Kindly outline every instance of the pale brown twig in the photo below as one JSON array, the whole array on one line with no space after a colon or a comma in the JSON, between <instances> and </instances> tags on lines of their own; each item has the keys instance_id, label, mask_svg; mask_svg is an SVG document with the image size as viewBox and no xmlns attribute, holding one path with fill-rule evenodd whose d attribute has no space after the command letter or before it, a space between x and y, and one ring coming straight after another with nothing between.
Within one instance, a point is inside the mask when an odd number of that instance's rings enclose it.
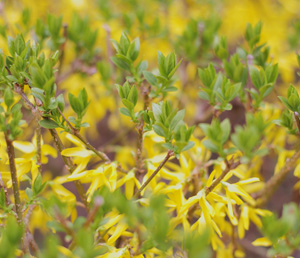
<instances>
[{"instance_id":1,"label":"pale brown twig","mask_svg":"<svg viewBox=\"0 0 300 258\"><path fill-rule=\"evenodd\" d=\"M150 176L146 181L146 183L145 181L139 190L138 188L138 190L134 196L134 198L138 198L143 190L144 190L151 181L157 174L165 164L174 154L174 152L170 150L167 153L167 154L164 159L156 169Z\"/></svg>"},{"instance_id":2,"label":"pale brown twig","mask_svg":"<svg viewBox=\"0 0 300 258\"><path fill-rule=\"evenodd\" d=\"M236 168L237 167L241 164L240 160L236 161L238 162L233 162L233 158L232 160L228 162L226 159L226 167L218 178L215 179L210 186L206 187L205 192L206 196L207 195L214 190L214 189L224 178L231 170Z\"/></svg>"},{"instance_id":3,"label":"pale brown twig","mask_svg":"<svg viewBox=\"0 0 300 258\"><path fill-rule=\"evenodd\" d=\"M300 148L299 146L296 150L296 151L292 157L286 161L284 167L280 169L280 171L273 175L266 183L263 189L255 195L254 196L257 200L256 205L257 207L261 207L265 205L273 194L274 194L277 189L288 174L295 166L297 162L300 157Z\"/></svg>"},{"instance_id":4,"label":"pale brown twig","mask_svg":"<svg viewBox=\"0 0 300 258\"><path fill-rule=\"evenodd\" d=\"M5 134L5 138L7 147L7 150L9 161L10 170L12 183L13 192L14 194L15 208L17 215L17 220L20 225L22 222L22 213L20 195L19 190L19 186L17 176L17 172L15 162L15 154L14 150L13 141L9 139L9 138L6 132Z\"/></svg>"}]
</instances>

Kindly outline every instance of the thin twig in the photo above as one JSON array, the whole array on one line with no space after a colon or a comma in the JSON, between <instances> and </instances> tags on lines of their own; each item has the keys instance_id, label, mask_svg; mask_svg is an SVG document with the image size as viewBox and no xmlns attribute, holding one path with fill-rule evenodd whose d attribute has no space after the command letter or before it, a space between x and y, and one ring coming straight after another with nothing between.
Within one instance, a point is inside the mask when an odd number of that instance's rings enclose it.
<instances>
[{"instance_id":1,"label":"thin twig","mask_svg":"<svg viewBox=\"0 0 300 258\"><path fill-rule=\"evenodd\" d=\"M137 145L136 162L136 171L138 175L142 175L144 171L143 167L144 167L143 155L143 151L144 139L143 140L144 130L143 131L144 122L142 118L141 118L139 123L136 129L137 129L138 137Z\"/></svg>"},{"instance_id":2,"label":"thin twig","mask_svg":"<svg viewBox=\"0 0 300 258\"><path fill-rule=\"evenodd\" d=\"M231 170L236 168L237 167L241 164L240 160L236 162L232 163L234 162L232 160L228 162L226 162L226 167L218 178L215 179L210 186L206 187L205 192L206 196L207 195L214 190L214 189L224 178Z\"/></svg>"},{"instance_id":3,"label":"thin twig","mask_svg":"<svg viewBox=\"0 0 300 258\"><path fill-rule=\"evenodd\" d=\"M66 219L61 215L59 211L58 211L55 217L56 217L57 220L61 225L64 229L66 233L72 237L73 241L76 240L76 235L74 231L69 227Z\"/></svg>"},{"instance_id":4,"label":"thin twig","mask_svg":"<svg viewBox=\"0 0 300 258\"><path fill-rule=\"evenodd\" d=\"M133 126L134 127L127 128L116 133L116 135L114 137L103 144L104 146L113 145L115 144L122 139L129 133L134 130L135 127Z\"/></svg>"},{"instance_id":5,"label":"thin twig","mask_svg":"<svg viewBox=\"0 0 300 258\"><path fill-rule=\"evenodd\" d=\"M30 249L28 247L30 246L35 256L39 251L39 249L37 243L36 243L32 234L30 231L29 227L29 223L30 217L33 211L36 206L35 204L31 205L30 205L25 216L24 217L24 224L26 227L26 231L25 236L26 240L24 244L28 244L27 245L26 249Z\"/></svg>"},{"instance_id":6,"label":"thin twig","mask_svg":"<svg viewBox=\"0 0 300 258\"><path fill-rule=\"evenodd\" d=\"M9 196L8 191L3 181L2 176L0 171L0 188L3 188L5 196L5 203L7 207L11 204L11 202Z\"/></svg>"},{"instance_id":7,"label":"thin twig","mask_svg":"<svg viewBox=\"0 0 300 258\"><path fill-rule=\"evenodd\" d=\"M36 136L36 144L37 148L36 153L36 157L38 168L39 173L43 172L42 171L41 166L42 166L41 157L42 159L41 146L41 142L42 138L41 131L41 127L39 123L40 121L40 114L36 115L35 114L36 124L35 132Z\"/></svg>"},{"instance_id":8,"label":"thin twig","mask_svg":"<svg viewBox=\"0 0 300 258\"><path fill-rule=\"evenodd\" d=\"M19 94L22 98L28 105L31 110L32 110L33 114L37 116L36 114L37 112L37 108L30 102L25 93L24 93L19 85L15 84L15 92ZM89 210L89 206L87 200L86 194L84 189L80 181L76 180L74 183L79 194L81 198L84 203L87 210ZM60 153L64 150L64 146L62 142L55 129L49 129L50 132L54 140L54 142L57 148ZM67 167L69 172L72 173L75 169L76 168L71 158L61 155L65 164ZM44 118L44 119L48 119L50 118L45 117Z\"/></svg>"},{"instance_id":9,"label":"thin twig","mask_svg":"<svg viewBox=\"0 0 300 258\"><path fill-rule=\"evenodd\" d=\"M95 217L100 207L103 205L104 201L102 197L98 196L97 196L94 201L93 204L93 208L88 215L86 222L84 223L84 227L86 227L86 228L91 224Z\"/></svg>"},{"instance_id":10,"label":"thin twig","mask_svg":"<svg viewBox=\"0 0 300 258\"><path fill-rule=\"evenodd\" d=\"M138 126L136 127L138 135L137 147L136 160L136 171L138 175L137 178L142 177L140 176L144 174L144 162L143 158L144 140L144 122L143 117L141 117ZM152 99L148 96L151 90L151 86L150 84L147 88L142 82L141 87L141 91L143 96L144 106L144 111L147 111L149 107L151 100Z\"/></svg>"},{"instance_id":11,"label":"thin twig","mask_svg":"<svg viewBox=\"0 0 300 258\"><path fill-rule=\"evenodd\" d=\"M92 151L99 157L103 160L108 163L110 163L112 162L108 156L104 153L98 150L93 146L79 134L79 131L71 125L71 124L61 111L59 108L57 108L59 112L70 128L71 129L71 133L79 139L86 147ZM120 164L118 164L117 167L121 172L127 173L127 171L126 170L122 168Z\"/></svg>"},{"instance_id":12,"label":"thin twig","mask_svg":"<svg viewBox=\"0 0 300 258\"><path fill-rule=\"evenodd\" d=\"M239 244L248 252L249 252L255 255L255 257L263 257L263 258L267 257L267 250L262 247L257 247L252 245L251 241L248 240L244 238L245 239L237 239L238 243Z\"/></svg>"},{"instance_id":13,"label":"thin twig","mask_svg":"<svg viewBox=\"0 0 300 258\"><path fill-rule=\"evenodd\" d=\"M59 62L58 75L61 73L63 63L65 54L65 48L67 39L68 31L68 26L69 25L65 24L63 26L63 32L64 42L61 44L60 49L61 54L59 58Z\"/></svg>"},{"instance_id":14,"label":"thin twig","mask_svg":"<svg viewBox=\"0 0 300 258\"><path fill-rule=\"evenodd\" d=\"M258 199L256 203L256 207L261 207L265 205L281 184L288 174L295 166L297 162L300 157L300 148L299 146L296 150L296 151L292 157L286 161L285 166L278 172L271 177L265 184L264 188L253 197L256 199Z\"/></svg>"},{"instance_id":15,"label":"thin twig","mask_svg":"<svg viewBox=\"0 0 300 258\"><path fill-rule=\"evenodd\" d=\"M17 212L17 219L19 224L23 223L22 222L22 213L20 196L19 189L18 181L17 176L17 172L15 162L15 154L13 145L13 141L9 139L8 135L5 132L5 138L7 147L7 151L9 159L9 163L11 175L12 185L14 195L16 214Z\"/></svg>"},{"instance_id":16,"label":"thin twig","mask_svg":"<svg viewBox=\"0 0 300 258\"><path fill-rule=\"evenodd\" d=\"M76 180L77 181L74 181L76 188L82 200L85 205L86 209L89 210L89 205L87 199L86 193L80 181ZM55 129L49 129L52 136L57 149L61 153L65 148L62 142ZM71 158L61 155L62 158L69 172L72 174L76 167L75 166Z\"/></svg>"},{"instance_id":17,"label":"thin twig","mask_svg":"<svg viewBox=\"0 0 300 258\"><path fill-rule=\"evenodd\" d=\"M113 81L115 81L115 76L116 76L114 71L115 69L114 64L111 59L111 58L113 55L113 51L111 41L110 42L111 36L111 31L110 27L106 24L104 24L103 27L106 32L106 37L107 57L109 64L110 62L111 69L111 73L113 77Z\"/></svg>"},{"instance_id":18,"label":"thin twig","mask_svg":"<svg viewBox=\"0 0 300 258\"><path fill-rule=\"evenodd\" d=\"M145 181L139 190L138 190L134 196L134 198L138 198L143 190L144 190L151 181L157 174L162 168L165 164L174 154L174 152L170 150L167 153L166 157L164 159L156 169L146 181L146 183Z\"/></svg>"},{"instance_id":19,"label":"thin twig","mask_svg":"<svg viewBox=\"0 0 300 258\"><path fill-rule=\"evenodd\" d=\"M247 111L251 112L255 111L253 109L252 102L252 98L250 93L251 87L252 89L252 84L250 74L250 66L253 65L253 55L250 55L250 53L247 57L247 73L248 71L247 83L246 85L249 91L247 93L248 97L247 102L247 108L246 106Z\"/></svg>"},{"instance_id":20,"label":"thin twig","mask_svg":"<svg viewBox=\"0 0 300 258\"><path fill-rule=\"evenodd\" d=\"M29 100L24 92L18 84L15 84L14 89L14 91L20 95L25 102L34 113L35 111L35 107Z\"/></svg>"},{"instance_id":21,"label":"thin twig","mask_svg":"<svg viewBox=\"0 0 300 258\"><path fill-rule=\"evenodd\" d=\"M300 131L300 126L299 113L298 112L294 112L294 116L299 133Z\"/></svg>"}]
</instances>

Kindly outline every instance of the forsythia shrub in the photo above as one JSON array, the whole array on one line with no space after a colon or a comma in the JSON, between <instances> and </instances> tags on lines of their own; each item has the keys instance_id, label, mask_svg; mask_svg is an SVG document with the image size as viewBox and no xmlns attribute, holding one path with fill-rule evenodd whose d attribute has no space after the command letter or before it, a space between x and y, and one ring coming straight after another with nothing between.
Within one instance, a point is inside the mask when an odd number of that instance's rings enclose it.
<instances>
[{"instance_id":1,"label":"forsythia shrub","mask_svg":"<svg viewBox=\"0 0 300 258\"><path fill-rule=\"evenodd\" d=\"M298 93L297 60L300 66L300 56L294 53L300 46L300 5L297 0L279 1L254 1L146 0L115 1L101 0L27 1L1 1L0 34L0 93L0 257L101 257L105 258L128 257L187 257L191 258L270 257L299 257L300 235L299 181L300 175L300 98ZM273 199L274 194L281 189L282 194L294 187L295 198Z\"/></svg>"}]
</instances>

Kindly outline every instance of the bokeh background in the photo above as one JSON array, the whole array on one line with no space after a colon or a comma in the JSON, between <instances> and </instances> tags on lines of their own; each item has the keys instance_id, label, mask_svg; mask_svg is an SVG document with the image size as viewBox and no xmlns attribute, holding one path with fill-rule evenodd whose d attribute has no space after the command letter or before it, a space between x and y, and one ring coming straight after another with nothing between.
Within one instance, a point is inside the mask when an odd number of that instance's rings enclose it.
<instances>
[{"instance_id":1,"label":"bokeh background","mask_svg":"<svg viewBox=\"0 0 300 258\"><path fill-rule=\"evenodd\" d=\"M244 33L247 23L255 24L259 21L263 22L261 42L267 42L270 47L270 54L273 61L279 63L279 78L274 91L279 95L283 94L291 82L298 87L297 64L296 54L300 49L300 0L294 0L122 0L38 0L8 0L0 2L0 48L7 52L6 35L14 36L21 32L27 40L36 38L35 33L31 29L39 19L46 21L48 13L63 17L63 23L67 25L71 23L73 14L77 13L82 17L88 17L91 29L98 30L97 39L95 46L97 50L97 60L93 60L84 67L85 71L70 73L74 64L74 42L66 41L64 62L58 86L60 92L71 92L78 95L79 90L84 87L88 92L91 102L85 121L92 126L84 131L88 139L93 142L94 146L108 153L128 167L132 166L135 162L132 153L136 147L135 139L136 135L129 120L120 115L116 103L117 95L113 84L119 81L113 75L107 82L103 79L97 65L98 60L111 64L109 60L112 50L109 38L118 40L123 31L127 32L131 38L140 37L141 43L141 59L148 61L150 69L155 67L157 62L157 49L166 54L174 50L179 58L186 55L187 50L182 48L182 41L189 23L195 21L200 31L208 24L214 32L212 38L205 44L200 42L199 50L188 59L184 59L177 74L178 78L176 85L180 90L170 97L179 101L179 107L185 107L187 114L187 121L189 125L210 121L211 117L207 112L207 104L199 100L197 93L199 89L199 81L197 75L197 67L205 67L211 62L217 62L214 55L214 46L221 36L226 36L231 53L235 52L236 47L244 44ZM272 199L268 206L272 211L280 212L283 203L291 201L300 202L298 191L292 190L296 178L290 175ZM45 176L51 178L64 173L63 164L60 158L49 157L50 161L47 166ZM260 169L263 176L267 179L272 175L278 156L267 155ZM229 116L233 124L242 124L245 119L245 109L236 102L233 110L229 115L225 112L224 116ZM256 230L251 228L245 240L245 247L249 244L247 238L255 240ZM268 98L269 102L280 104L274 93ZM25 138L31 139L33 133L30 129L25 131ZM50 143L50 139L45 130L44 141ZM255 257L250 246L248 257ZM66 113L71 115L71 109L67 108ZM72 184L65 186L72 191ZM205 45L207 49L200 48ZM66 140L66 145L71 143Z\"/></svg>"}]
</instances>

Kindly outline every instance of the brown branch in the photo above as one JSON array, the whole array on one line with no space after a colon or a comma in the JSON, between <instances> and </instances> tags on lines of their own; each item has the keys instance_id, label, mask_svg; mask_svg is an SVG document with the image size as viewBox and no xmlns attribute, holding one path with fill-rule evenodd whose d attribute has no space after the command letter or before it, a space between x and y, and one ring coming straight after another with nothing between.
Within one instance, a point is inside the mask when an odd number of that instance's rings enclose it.
<instances>
[{"instance_id":1,"label":"brown branch","mask_svg":"<svg viewBox=\"0 0 300 258\"><path fill-rule=\"evenodd\" d=\"M230 162L226 161L226 167L218 178L215 179L210 186L206 187L205 192L206 196L207 195L214 190L214 189L224 178L231 170L236 168L237 167L241 164L240 160L236 162L233 163L233 162L232 158Z\"/></svg>"},{"instance_id":2,"label":"brown branch","mask_svg":"<svg viewBox=\"0 0 300 258\"><path fill-rule=\"evenodd\" d=\"M106 32L106 38L105 36L107 51L107 57L109 62L111 66L111 67L112 74L116 74L114 72L114 64L111 59L111 58L113 55L113 51L111 41L110 42L111 36L111 31L110 27L106 24L105 24L102 26Z\"/></svg>"},{"instance_id":3,"label":"brown branch","mask_svg":"<svg viewBox=\"0 0 300 258\"><path fill-rule=\"evenodd\" d=\"M143 174L144 170L143 152L144 139L143 138L144 131L143 129L144 123L143 118L141 118L139 123L136 129L137 129L138 137L137 145L136 162L136 171L139 176L136 178L138 178Z\"/></svg>"},{"instance_id":4,"label":"brown branch","mask_svg":"<svg viewBox=\"0 0 300 258\"><path fill-rule=\"evenodd\" d=\"M15 92L19 94L28 106L32 111L33 112L34 112L35 114L36 110L35 106L31 103L22 89L18 84L15 84L14 89Z\"/></svg>"},{"instance_id":5,"label":"brown branch","mask_svg":"<svg viewBox=\"0 0 300 258\"><path fill-rule=\"evenodd\" d=\"M14 195L15 207L15 211L16 209L18 223L21 224L22 222L22 215L21 202L20 198L19 187L17 177L17 172L15 162L15 154L13 145L13 141L9 139L8 135L5 132L5 138L7 147L7 151L9 160L9 163L11 175L12 185Z\"/></svg>"},{"instance_id":6,"label":"brown branch","mask_svg":"<svg viewBox=\"0 0 300 258\"><path fill-rule=\"evenodd\" d=\"M138 126L136 127L138 135L137 145L136 162L136 171L138 175L137 179L138 178L142 175L144 174L144 162L143 158L144 140L144 122L143 117L140 117L140 120ZM143 96L144 106L144 111L148 110L148 109L150 105L151 99L149 96L149 94L151 90L151 86L150 84L147 88L142 82L141 87L141 91Z\"/></svg>"},{"instance_id":7,"label":"brown branch","mask_svg":"<svg viewBox=\"0 0 300 258\"><path fill-rule=\"evenodd\" d=\"M238 239L238 244L240 244L243 248L245 250L255 255L255 257L263 257L263 258L267 257L267 251L263 247L259 247L253 246L251 242L249 240L245 239Z\"/></svg>"},{"instance_id":8,"label":"brown branch","mask_svg":"<svg viewBox=\"0 0 300 258\"><path fill-rule=\"evenodd\" d=\"M86 228L91 224L95 217L100 207L103 205L104 201L102 197L98 196L99 197L96 197L93 203L93 208L90 212L85 223L84 222L84 227L86 227Z\"/></svg>"},{"instance_id":9,"label":"brown branch","mask_svg":"<svg viewBox=\"0 0 300 258\"><path fill-rule=\"evenodd\" d=\"M106 146L113 145L117 143L117 142L121 140L125 137L126 139L126 135L130 133L130 132L134 130L135 127L133 126L134 127L127 128L117 132L115 136L111 139L110 139L102 145Z\"/></svg>"},{"instance_id":10,"label":"brown branch","mask_svg":"<svg viewBox=\"0 0 300 258\"><path fill-rule=\"evenodd\" d=\"M89 210L89 205L87 199L86 193L80 181L76 180L74 183L79 194L87 210ZM60 153L61 154L61 153L65 148L55 129L49 129L50 132L54 140L56 147ZM76 167L75 166L71 158L61 155L61 156L69 172L72 174Z\"/></svg>"},{"instance_id":11,"label":"brown branch","mask_svg":"<svg viewBox=\"0 0 300 258\"><path fill-rule=\"evenodd\" d=\"M59 212L58 210L56 215L57 216L55 216L57 220L61 225L64 229L66 233L72 237L73 241L76 240L76 235L74 231L69 227L67 221Z\"/></svg>"},{"instance_id":12,"label":"brown branch","mask_svg":"<svg viewBox=\"0 0 300 258\"><path fill-rule=\"evenodd\" d=\"M19 94L22 98L28 105L31 110L32 110L33 114L37 116L36 114L38 109L30 102L26 95L18 84L15 84L15 92ZM79 194L87 210L89 210L89 206L87 200L86 193L80 181L75 180L74 183ZM49 129L50 132L52 136L57 149L60 153L64 150L64 146L55 129ZM76 168L71 158L61 155L64 162L69 172L72 173L75 169ZM48 118L43 118L46 119L50 119Z\"/></svg>"},{"instance_id":13,"label":"brown branch","mask_svg":"<svg viewBox=\"0 0 300 258\"><path fill-rule=\"evenodd\" d=\"M108 163L110 163L112 162L108 156L104 153L98 150L93 146L79 134L79 131L71 125L71 124L61 111L59 108L57 108L59 112L70 128L71 129L71 133L81 141L86 147L92 151L99 157L103 160ZM122 168L120 164L117 165L118 170L124 173L128 173L127 172L126 170Z\"/></svg>"},{"instance_id":14,"label":"brown branch","mask_svg":"<svg viewBox=\"0 0 300 258\"><path fill-rule=\"evenodd\" d=\"M65 24L63 26L63 35L64 39L65 39L63 43L61 44L60 49L61 54L59 58L59 62L58 75L61 73L63 63L65 54L65 48L67 39L68 31L68 26L69 25Z\"/></svg>"},{"instance_id":15,"label":"brown branch","mask_svg":"<svg viewBox=\"0 0 300 258\"><path fill-rule=\"evenodd\" d=\"M88 75L92 75L96 73L97 71L97 69L95 65L91 65L91 66L86 65L79 59L75 59L72 63L70 69L64 73L60 74L56 73L56 84L58 84L63 81L65 80L72 75L77 72L81 72L86 74Z\"/></svg>"},{"instance_id":16,"label":"brown branch","mask_svg":"<svg viewBox=\"0 0 300 258\"><path fill-rule=\"evenodd\" d=\"M278 172L271 177L266 183L263 189L254 196L255 199L258 199L256 203L256 207L261 207L265 205L278 188L283 181L291 170L294 168L297 162L300 157L300 148L299 146L296 150L296 151L292 157L286 161L285 166Z\"/></svg>"},{"instance_id":17,"label":"brown branch","mask_svg":"<svg viewBox=\"0 0 300 258\"><path fill-rule=\"evenodd\" d=\"M170 150L169 150L165 158L164 159L156 169L146 181L146 183L145 181L139 190L138 190L134 196L134 198L139 198L139 197L141 193L147 186L151 181L157 174L162 168L165 164L174 154L174 152Z\"/></svg>"},{"instance_id":18,"label":"brown branch","mask_svg":"<svg viewBox=\"0 0 300 258\"><path fill-rule=\"evenodd\" d=\"M28 250L29 250L29 246L30 246L35 256L39 251L39 249L37 243L36 243L32 234L30 231L29 226L29 220L31 215L33 211L36 206L35 204L32 205L30 205L25 216L24 217L24 225L26 226L26 230L24 240L24 245L28 245L24 248Z\"/></svg>"},{"instance_id":19,"label":"brown branch","mask_svg":"<svg viewBox=\"0 0 300 258\"><path fill-rule=\"evenodd\" d=\"M298 112L294 112L294 116L299 133L300 131L300 126L299 113Z\"/></svg>"},{"instance_id":20,"label":"brown branch","mask_svg":"<svg viewBox=\"0 0 300 258\"><path fill-rule=\"evenodd\" d=\"M253 57L250 53L247 57L247 72L248 74L246 86L248 89L249 90L251 90L252 86L252 83L250 75L250 66L253 65ZM253 112L252 99L250 92L248 91L247 94L248 95L247 104L246 110L250 112Z\"/></svg>"},{"instance_id":21,"label":"brown branch","mask_svg":"<svg viewBox=\"0 0 300 258\"><path fill-rule=\"evenodd\" d=\"M35 115L36 125L35 131L36 137L36 142L37 148L36 153L36 157L38 168L39 173L43 172L42 171L41 167L42 165L41 158L42 160L41 145L42 136L41 131L41 127L39 123L41 118L41 115L38 109L36 107L35 109L36 111L34 115ZM35 100L37 104L37 100L35 98Z\"/></svg>"},{"instance_id":22,"label":"brown branch","mask_svg":"<svg viewBox=\"0 0 300 258\"><path fill-rule=\"evenodd\" d=\"M3 188L5 196L5 203L7 207L11 204L11 202L9 196L8 191L3 181L2 176L0 171L0 188Z\"/></svg>"}]
</instances>

